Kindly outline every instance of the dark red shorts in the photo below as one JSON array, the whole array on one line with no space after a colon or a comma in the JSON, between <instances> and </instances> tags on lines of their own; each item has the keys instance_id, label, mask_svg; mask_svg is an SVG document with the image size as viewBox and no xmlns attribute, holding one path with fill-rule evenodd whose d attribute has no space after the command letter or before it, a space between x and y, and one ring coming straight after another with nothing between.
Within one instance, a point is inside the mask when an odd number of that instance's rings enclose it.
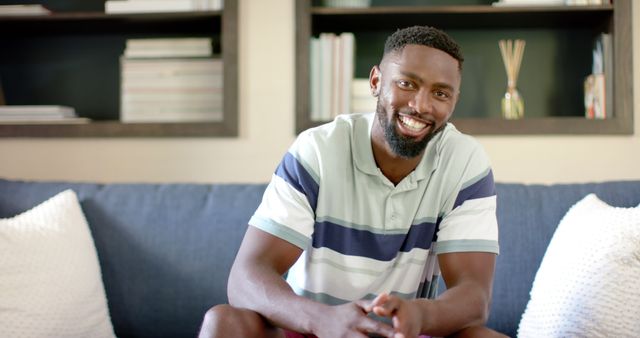
<instances>
[{"instance_id":1,"label":"dark red shorts","mask_svg":"<svg viewBox=\"0 0 640 338\"><path fill-rule=\"evenodd\" d=\"M303 334L291 331L285 330L284 330L286 338L316 338L316 336L315 335L307 334Z\"/></svg>"},{"instance_id":2,"label":"dark red shorts","mask_svg":"<svg viewBox=\"0 0 640 338\"><path fill-rule=\"evenodd\" d=\"M299 333L286 330L284 330L286 338L316 338L316 336L315 335L307 334L309 335L301 334ZM431 338L430 336L422 335L418 337L421 338Z\"/></svg>"}]
</instances>

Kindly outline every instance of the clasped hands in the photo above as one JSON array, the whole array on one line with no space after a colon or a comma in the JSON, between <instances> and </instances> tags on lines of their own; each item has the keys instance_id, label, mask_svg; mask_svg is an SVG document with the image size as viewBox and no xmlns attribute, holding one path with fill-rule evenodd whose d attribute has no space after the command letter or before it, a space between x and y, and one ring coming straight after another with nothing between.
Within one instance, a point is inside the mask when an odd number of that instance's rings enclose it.
<instances>
[{"instance_id":1,"label":"clasped hands","mask_svg":"<svg viewBox=\"0 0 640 338\"><path fill-rule=\"evenodd\" d=\"M321 338L350 337L367 337L367 334L375 334L383 337L394 338L418 338L422 325L422 315L418 304L412 300L406 300L383 292L373 300L361 300L337 306L330 306L327 314L319 317L314 331L317 337ZM390 317L393 327L385 323L372 319L366 315L372 312L381 317Z\"/></svg>"}]
</instances>

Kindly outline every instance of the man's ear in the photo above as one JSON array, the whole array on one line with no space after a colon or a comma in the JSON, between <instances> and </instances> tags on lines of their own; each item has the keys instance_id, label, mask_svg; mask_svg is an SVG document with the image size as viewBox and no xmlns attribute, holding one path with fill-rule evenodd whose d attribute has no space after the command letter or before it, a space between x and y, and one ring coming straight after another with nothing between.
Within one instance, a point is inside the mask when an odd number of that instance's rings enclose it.
<instances>
[{"instance_id":1,"label":"man's ear","mask_svg":"<svg viewBox=\"0 0 640 338\"><path fill-rule=\"evenodd\" d=\"M374 65L371 70L369 78L370 87L372 96L377 97L378 97L380 93L381 77L381 73L379 67L376 65Z\"/></svg>"}]
</instances>

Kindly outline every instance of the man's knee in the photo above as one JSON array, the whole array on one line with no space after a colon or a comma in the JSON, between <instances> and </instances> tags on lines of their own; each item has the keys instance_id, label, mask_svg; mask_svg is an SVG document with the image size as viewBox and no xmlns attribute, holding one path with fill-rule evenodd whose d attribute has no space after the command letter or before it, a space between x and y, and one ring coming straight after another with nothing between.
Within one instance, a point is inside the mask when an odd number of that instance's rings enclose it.
<instances>
[{"instance_id":1,"label":"man's knee","mask_svg":"<svg viewBox=\"0 0 640 338\"><path fill-rule=\"evenodd\" d=\"M459 338L508 338L508 336L483 326L476 326L474 327L470 327L463 330L450 337Z\"/></svg>"},{"instance_id":2,"label":"man's knee","mask_svg":"<svg viewBox=\"0 0 640 338\"><path fill-rule=\"evenodd\" d=\"M262 317L258 314L250 310L236 308L230 305L222 304L213 307L206 312L202 325L199 338L223 337L273 337L276 330L273 328L268 328Z\"/></svg>"}]
</instances>

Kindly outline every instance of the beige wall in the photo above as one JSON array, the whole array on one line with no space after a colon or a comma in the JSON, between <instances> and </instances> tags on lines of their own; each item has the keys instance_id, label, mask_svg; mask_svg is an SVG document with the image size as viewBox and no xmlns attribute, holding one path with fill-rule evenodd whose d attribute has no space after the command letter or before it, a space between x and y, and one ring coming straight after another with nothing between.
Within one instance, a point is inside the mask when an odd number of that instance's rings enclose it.
<instances>
[{"instance_id":1,"label":"beige wall","mask_svg":"<svg viewBox=\"0 0 640 338\"><path fill-rule=\"evenodd\" d=\"M240 121L240 137L228 139L0 139L0 177L15 179L92 181L107 182L264 182L268 180L279 160L294 137L294 41L293 0L240 0ZM640 24L640 6L633 6L634 64L634 119L636 134L632 136L501 136L480 138L492 159L497 180L503 182L545 183L599 181L614 179L640 179L640 76Z\"/></svg>"}]
</instances>

